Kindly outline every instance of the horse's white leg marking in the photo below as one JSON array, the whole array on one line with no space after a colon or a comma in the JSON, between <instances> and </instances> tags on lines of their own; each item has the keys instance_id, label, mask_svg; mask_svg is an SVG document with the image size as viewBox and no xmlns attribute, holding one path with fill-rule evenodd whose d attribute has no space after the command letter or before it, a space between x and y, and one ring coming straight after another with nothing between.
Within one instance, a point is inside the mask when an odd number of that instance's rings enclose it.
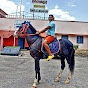
<instances>
[{"instance_id":1,"label":"horse's white leg marking","mask_svg":"<svg viewBox=\"0 0 88 88\"><path fill-rule=\"evenodd\" d=\"M65 84L69 84L71 77L71 71L69 69L69 73L66 81L65 80Z\"/></svg>"},{"instance_id":2,"label":"horse's white leg marking","mask_svg":"<svg viewBox=\"0 0 88 88\"><path fill-rule=\"evenodd\" d=\"M55 81L55 82L59 82L59 78L60 79L63 72L63 70L61 70L58 76Z\"/></svg>"},{"instance_id":3,"label":"horse's white leg marking","mask_svg":"<svg viewBox=\"0 0 88 88\"><path fill-rule=\"evenodd\" d=\"M34 82L32 86L32 88L36 88L36 85L38 85L38 80L35 78Z\"/></svg>"}]
</instances>

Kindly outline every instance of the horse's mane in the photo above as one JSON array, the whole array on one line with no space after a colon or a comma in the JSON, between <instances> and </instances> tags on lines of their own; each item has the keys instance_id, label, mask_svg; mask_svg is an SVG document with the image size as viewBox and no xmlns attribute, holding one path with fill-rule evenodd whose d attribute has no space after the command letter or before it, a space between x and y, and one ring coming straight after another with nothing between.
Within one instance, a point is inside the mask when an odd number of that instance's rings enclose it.
<instances>
[{"instance_id":1,"label":"horse's mane","mask_svg":"<svg viewBox=\"0 0 88 88\"><path fill-rule=\"evenodd\" d=\"M42 36L41 38L40 36L35 34L36 32L35 28L30 24L29 25L29 26L27 30L26 34L33 34L35 35L27 36L26 35L27 42L30 48L30 45L34 44L34 42L36 42L38 39L38 43L40 41L42 40ZM40 42L40 43L41 43L42 42ZM36 44L37 43L35 43L35 44Z\"/></svg>"},{"instance_id":2,"label":"horse's mane","mask_svg":"<svg viewBox=\"0 0 88 88\"><path fill-rule=\"evenodd\" d=\"M34 27L30 24L29 25L30 30L31 29L34 34L36 33L36 31Z\"/></svg>"}]
</instances>

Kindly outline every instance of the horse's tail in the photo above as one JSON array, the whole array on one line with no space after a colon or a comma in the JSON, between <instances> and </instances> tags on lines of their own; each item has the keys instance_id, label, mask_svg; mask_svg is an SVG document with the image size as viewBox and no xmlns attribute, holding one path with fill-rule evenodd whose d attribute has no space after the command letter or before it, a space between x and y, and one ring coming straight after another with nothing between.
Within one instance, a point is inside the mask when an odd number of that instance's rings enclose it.
<instances>
[{"instance_id":1,"label":"horse's tail","mask_svg":"<svg viewBox=\"0 0 88 88\"><path fill-rule=\"evenodd\" d=\"M75 52L74 47L71 52L70 63L70 68L72 75L74 73L75 63Z\"/></svg>"}]
</instances>

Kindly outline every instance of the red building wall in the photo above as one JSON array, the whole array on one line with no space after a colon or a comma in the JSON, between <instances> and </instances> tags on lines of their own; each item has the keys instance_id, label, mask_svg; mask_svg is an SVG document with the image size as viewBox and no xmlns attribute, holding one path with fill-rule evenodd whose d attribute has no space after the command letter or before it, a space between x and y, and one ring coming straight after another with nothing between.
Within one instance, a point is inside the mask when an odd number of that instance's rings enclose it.
<instances>
[{"instance_id":1,"label":"red building wall","mask_svg":"<svg viewBox=\"0 0 88 88\"><path fill-rule=\"evenodd\" d=\"M0 38L0 45L1 43L1 36Z\"/></svg>"},{"instance_id":2,"label":"red building wall","mask_svg":"<svg viewBox=\"0 0 88 88\"><path fill-rule=\"evenodd\" d=\"M15 37L11 36L8 38L4 38L3 41L3 46L13 46L14 44L14 38ZM17 47L18 39L19 38L16 38L15 40L15 44Z\"/></svg>"}]
</instances>

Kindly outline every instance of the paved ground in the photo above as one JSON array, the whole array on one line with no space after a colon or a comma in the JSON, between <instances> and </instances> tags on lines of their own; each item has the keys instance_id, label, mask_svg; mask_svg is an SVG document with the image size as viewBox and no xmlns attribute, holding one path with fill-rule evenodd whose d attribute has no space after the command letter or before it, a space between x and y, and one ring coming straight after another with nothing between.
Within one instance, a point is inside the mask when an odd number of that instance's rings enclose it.
<instances>
[{"instance_id":1,"label":"paved ground","mask_svg":"<svg viewBox=\"0 0 88 88\"><path fill-rule=\"evenodd\" d=\"M33 58L29 55L29 52L21 52L24 53L22 57L21 56L17 57L19 56L1 56L0 54L0 88L31 88L32 84L33 84L34 76L34 62ZM68 74L67 75L68 71L68 66L66 63L66 67L63 74L61 80L60 78L60 82L56 83L54 81L58 74L60 70L60 60L52 60L48 62L45 61L47 60L42 60L40 61L41 69L41 75L42 79L40 83L37 88L88 88L88 57L86 56L76 56L75 59L76 61L75 72L71 80L70 84L67 84L67 85L64 83L66 79Z\"/></svg>"}]
</instances>

